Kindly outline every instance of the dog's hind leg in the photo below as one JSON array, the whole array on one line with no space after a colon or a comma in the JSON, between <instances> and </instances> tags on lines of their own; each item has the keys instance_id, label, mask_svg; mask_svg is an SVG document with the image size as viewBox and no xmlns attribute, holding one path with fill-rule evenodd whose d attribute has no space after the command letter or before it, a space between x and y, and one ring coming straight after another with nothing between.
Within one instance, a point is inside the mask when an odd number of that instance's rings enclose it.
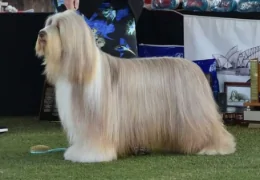
<instances>
[{"instance_id":1,"label":"dog's hind leg","mask_svg":"<svg viewBox=\"0 0 260 180\"><path fill-rule=\"evenodd\" d=\"M175 65L173 70L174 74L173 76L175 85L173 90L177 95L170 100L177 103L177 108L172 108L174 117L178 119L177 123L170 125L175 128L176 124L178 128L177 130L178 144L180 144L180 151L190 154L197 154L214 155L219 154L224 155L234 153L236 149L235 137L226 130L224 126L217 108L217 106L213 97L212 90L204 74L197 65L184 61Z\"/></svg>"},{"instance_id":2,"label":"dog's hind leg","mask_svg":"<svg viewBox=\"0 0 260 180\"><path fill-rule=\"evenodd\" d=\"M211 140L208 145L207 145L198 152L199 155L225 155L234 153L236 150L236 145L234 137L223 127L220 129L214 132L214 137L212 138L212 142Z\"/></svg>"}]
</instances>

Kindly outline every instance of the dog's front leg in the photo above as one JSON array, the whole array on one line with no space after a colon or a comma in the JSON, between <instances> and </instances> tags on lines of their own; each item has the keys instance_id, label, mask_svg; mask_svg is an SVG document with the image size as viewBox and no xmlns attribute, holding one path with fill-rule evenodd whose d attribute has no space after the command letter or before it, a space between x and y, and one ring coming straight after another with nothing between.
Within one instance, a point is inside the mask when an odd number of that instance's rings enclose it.
<instances>
[{"instance_id":1,"label":"dog's front leg","mask_svg":"<svg viewBox=\"0 0 260 180\"><path fill-rule=\"evenodd\" d=\"M68 160L74 162L88 163L101 162L106 162L114 160L118 159L117 158L116 149L112 146L110 146L106 144L102 144L92 141L94 142L89 141L88 143L76 143L69 147L67 150L64 155L65 160Z\"/></svg>"},{"instance_id":2,"label":"dog's front leg","mask_svg":"<svg viewBox=\"0 0 260 180\"><path fill-rule=\"evenodd\" d=\"M101 130L101 129L98 124L93 121L93 123L89 123L82 125L77 126L77 132L73 133L74 140L75 140L72 145L68 148L64 155L65 160L69 160L75 162L89 163L98 162L106 162L114 160L118 159L117 158L117 150L115 145L110 141L109 140L107 136L107 133L104 133L105 129Z\"/></svg>"}]
</instances>

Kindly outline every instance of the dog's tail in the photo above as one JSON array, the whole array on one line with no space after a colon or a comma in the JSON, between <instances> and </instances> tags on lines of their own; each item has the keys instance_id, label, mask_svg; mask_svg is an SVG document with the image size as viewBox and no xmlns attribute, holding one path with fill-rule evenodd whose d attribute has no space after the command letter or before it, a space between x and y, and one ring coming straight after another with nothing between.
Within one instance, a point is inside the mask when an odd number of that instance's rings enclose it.
<instances>
[{"instance_id":1,"label":"dog's tail","mask_svg":"<svg viewBox=\"0 0 260 180\"><path fill-rule=\"evenodd\" d=\"M190 61L181 59L176 59L176 65L174 68L174 79L176 87L174 87L176 94L175 98L177 106L176 112L176 116L178 123L176 129L178 136L177 144L179 144L180 149L187 153L197 152L208 147L209 151L213 151L217 154L226 154L231 153L235 151L235 144L233 136L229 133L225 129L216 105L211 88L208 81L206 77L198 65Z\"/></svg>"}]
</instances>

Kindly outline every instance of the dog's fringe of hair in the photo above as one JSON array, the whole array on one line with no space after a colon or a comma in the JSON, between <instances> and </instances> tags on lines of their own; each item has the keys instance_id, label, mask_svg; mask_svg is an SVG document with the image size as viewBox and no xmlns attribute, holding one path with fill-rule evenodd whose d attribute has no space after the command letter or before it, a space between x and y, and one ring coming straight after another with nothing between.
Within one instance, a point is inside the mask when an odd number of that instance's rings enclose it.
<instances>
[{"instance_id":1,"label":"dog's fringe of hair","mask_svg":"<svg viewBox=\"0 0 260 180\"><path fill-rule=\"evenodd\" d=\"M124 59L113 57L99 50L96 45L92 32L81 17L71 10L49 17L49 28L53 24L59 27L59 36L48 38L49 45L60 38L62 52L58 71L48 73L51 69L46 69L47 75L57 74L49 79L56 79L56 87L60 78L68 80L70 91L71 116L60 116L69 137L72 146L78 143L79 147L86 146L97 153L102 154L102 158L98 160L93 157L92 161L109 161L130 153L134 147L145 147L155 150L163 150L191 154L227 154L235 152L235 138L225 129L213 97L212 92L206 77L197 65L186 59L169 57ZM53 59L50 54L46 58L47 67ZM58 104L59 112L62 112L62 104ZM91 161L88 157L85 161ZM101 156L96 154L91 156Z\"/></svg>"}]
</instances>

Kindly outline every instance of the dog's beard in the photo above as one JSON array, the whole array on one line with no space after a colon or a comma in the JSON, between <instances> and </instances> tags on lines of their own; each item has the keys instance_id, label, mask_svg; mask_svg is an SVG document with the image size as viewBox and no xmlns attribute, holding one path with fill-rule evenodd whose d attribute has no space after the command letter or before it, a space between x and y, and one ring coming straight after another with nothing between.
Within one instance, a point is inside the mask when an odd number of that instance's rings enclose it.
<instances>
[{"instance_id":1,"label":"dog's beard","mask_svg":"<svg viewBox=\"0 0 260 180\"><path fill-rule=\"evenodd\" d=\"M45 40L41 40L40 38L37 39L36 48L36 53L37 57L40 57L38 58L44 57L45 53L46 40L45 42Z\"/></svg>"},{"instance_id":2,"label":"dog's beard","mask_svg":"<svg viewBox=\"0 0 260 180\"><path fill-rule=\"evenodd\" d=\"M45 29L46 34L45 37L38 37L35 49L36 49L36 55L39 57L43 57L43 65L45 65L45 69L43 74L45 74L49 83L54 84L57 78L57 74L59 74L61 63L60 65L61 58L61 54L62 50L60 37L59 32L56 28L45 28L46 30Z\"/></svg>"}]
</instances>

